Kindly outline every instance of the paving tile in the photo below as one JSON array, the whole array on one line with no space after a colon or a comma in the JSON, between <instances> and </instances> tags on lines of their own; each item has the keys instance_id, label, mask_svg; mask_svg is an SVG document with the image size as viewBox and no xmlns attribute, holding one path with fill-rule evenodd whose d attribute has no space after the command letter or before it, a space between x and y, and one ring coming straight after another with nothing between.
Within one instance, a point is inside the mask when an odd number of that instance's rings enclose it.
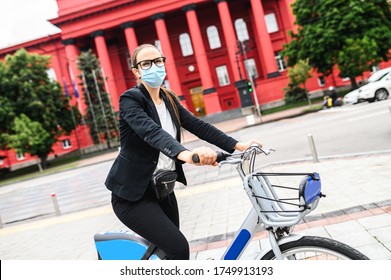
<instances>
[{"instance_id":1,"label":"paving tile","mask_svg":"<svg viewBox=\"0 0 391 280\"><path fill-rule=\"evenodd\" d=\"M369 230L368 232L375 237L378 241L382 243L391 242L391 226L387 226L389 227L378 228Z\"/></svg>"},{"instance_id":2,"label":"paving tile","mask_svg":"<svg viewBox=\"0 0 391 280\"><path fill-rule=\"evenodd\" d=\"M385 213L387 214L382 214L370 217L358 219L357 221L367 229L374 229L384 227L391 226L391 214Z\"/></svg>"},{"instance_id":3,"label":"paving tile","mask_svg":"<svg viewBox=\"0 0 391 280\"><path fill-rule=\"evenodd\" d=\"M391 242L387 242L382 244L384 245L382 246L386 247L391 253Z\"/></svg>"},{"instance_id":4,"label":"paving tile","mask_svg":"<svg viewBox=\"0 0 391 280\"><path fill-rule=\"evenodd\" d=\"M333 239L336 236L340 235L344 235L348 233L353 233L365 231L364 227L357 222L358 221L352 220L354 221L349 221L331 225L326 225L324 226L326 230L330 235Z\"/></svg>"},{"instance_id":5,"label":"paving tile","mask_svg":"<svg viewBox=\"0 0 391 280\"><path fill-rule=\"evenodd\" d=\"M379 207L375 207L377 208L372 208L367 210L373 214L373 215L377 215L387 213L385 210Z\"/></svg>"},{"instance_id":6,"label":"paving tile","mask_svg":"<svg viewBox=\"0 0 391 280\"><path fill-rule=\"evenodd\" d=\"M330 236L328 232L326 231L324 227L313 227L315 228L310 228L300 231L295 232L295 233L304 235L309 236L318 236L330 238Z\"/></svg>"},{"instance_id":7,"label":"paving tile","mask_svg":"<svg viewBox=\"0 0 391 280\"><path fill-rule=\"evenodd\" d=\"M372 260L386 260L391 259L391 253L386 247L379 243L375 244L374 244L363 246L362 246L355 248Z\"/></svg>"},{"instance_id":8,"label":"paving tile","mask_svg":"<svg viewBox=\"0 0 391 280\"><path fill-rule=\"evenodd\" d=\"M364 246L378 243L378 241L371 234L366 231L361 231L356 233L354 232L349 233L342 235L338 235L333 238L354 248L361 247L359 246Z\"/></svg>"}]
</instances>

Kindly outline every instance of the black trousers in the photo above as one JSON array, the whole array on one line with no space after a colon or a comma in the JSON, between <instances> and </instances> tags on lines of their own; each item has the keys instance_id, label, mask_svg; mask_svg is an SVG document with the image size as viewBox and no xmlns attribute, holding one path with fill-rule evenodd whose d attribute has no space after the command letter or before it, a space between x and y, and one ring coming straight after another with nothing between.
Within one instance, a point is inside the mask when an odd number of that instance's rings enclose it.
<instances>
[{"instance_id":1,"label":"black trousers","mask_svg":"<svg viewBox=\"0 0 391 280\"><path fill-rule=\"evenodd\" d=\"M166 260L189 260L189 244L185 237L179 230L179 214L177 202L174 192L169 195L166 199L158 201L149 187L143 198L136 202L132 202L121 198L112 193L112 206L116 215L123 224L141 236L154 244L166 253Z\"/></svg>"}]
</instances>

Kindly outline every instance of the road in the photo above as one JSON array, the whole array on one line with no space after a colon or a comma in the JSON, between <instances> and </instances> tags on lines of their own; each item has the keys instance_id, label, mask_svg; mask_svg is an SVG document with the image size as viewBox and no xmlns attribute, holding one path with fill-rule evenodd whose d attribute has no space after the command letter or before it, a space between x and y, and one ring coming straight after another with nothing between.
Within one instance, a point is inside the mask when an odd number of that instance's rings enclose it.
<instances>
[{"instance_id":1,"label":"road","mask_svg":"<svg viewBox=\"0 0 391 280\"><path fill-rule=\"evenodd\" d=\"M311 157L311 152L308 140L308 134L312 134L314 139L318 155L320 156L334 156L344 154L353 154L377 151L391 150L391 115L388 108L389 102L390 101L371 103L363 103L355 105L339 107L321 111L299 117L247 128L230 134L236 138L243 141L247 139L254 138L259 139L267 148L276 148L277 152L265 159L265 163L270 162L291 160ZM200 144L198 143L191 143L190 148Z\"/></svg>"},{"instance_id":2,"label":"road","mask_svg":"<svg viewBox=\"0 0 391 280\"><path fill-rule=\"evenodd\" d=\"M385 102L368 103L329 109L295 118L250 127L229 134L240 140L255 138L261 141L265 147L276 148L276 152L262 160L261 166L269 163L307 158L311 157L307 134L313 134L317 151L319 157L333 156L374 152L391 151L391 117L388 107L389 101ZM68 213L99 206L106 205L110 202L110 195L103 184L107 173L112 163L110 161L29 180L23 181L0 187L0 215L3 224L18 223L28 220L55 215L51 194L56 193L61 213ZM186 164L185 169L190 185L194 185L222 177L234 176L235 171L225 168L197 167ZM185 145L190 148L206 144L201 141L195 141Z\"/></svg>"}]
</instances>

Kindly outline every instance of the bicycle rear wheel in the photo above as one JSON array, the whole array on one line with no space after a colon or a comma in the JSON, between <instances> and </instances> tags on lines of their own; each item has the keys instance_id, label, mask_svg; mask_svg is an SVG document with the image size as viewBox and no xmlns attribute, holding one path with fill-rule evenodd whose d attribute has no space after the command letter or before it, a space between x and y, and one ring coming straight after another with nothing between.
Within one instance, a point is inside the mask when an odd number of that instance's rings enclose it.
<instances>
[{"instance_id":1,"label":"bicycle rear wheel","mask_svg":"<svg viewBox=\"0 0 391 280\"><path fill-rule=\"evenodd\" d=\"M290 260L368 260L369 258L355 249L345 244L338 241L327 238L314 236L305 236L298 240L286 243L280 246L280 249L285 260ZM275 259L274 251L270 250L267 254L262 257L262 260L271 260Z\"/></svg>"}]
</instances>

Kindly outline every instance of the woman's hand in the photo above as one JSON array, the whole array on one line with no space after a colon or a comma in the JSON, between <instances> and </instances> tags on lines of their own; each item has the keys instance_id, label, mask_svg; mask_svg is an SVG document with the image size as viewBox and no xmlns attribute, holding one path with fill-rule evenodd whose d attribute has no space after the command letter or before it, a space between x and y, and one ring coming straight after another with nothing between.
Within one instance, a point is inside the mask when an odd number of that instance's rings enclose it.
<instances>
[{"instance_id":1,"label":"woman's hand","mask_svg":"<svg viewBox=\"0 0 391 280\"><path fill-rule=\"evenodd\" d=\"M241 151L244 151L249 148L253 145L259 145L261 147L263 146L259 141L252 139L246 142L239 142L235 145L234 149Z\"/></svg>"},{"instance_id":2,"label":"woman's hand","mask_svg":"<svg viewBox=\"0 0 391 280\"><path fill-rule=\"evenodd\" d=\"M207 147L198 147L200 148L196 148L192 151L182 151L182 152L178 154L177 158L187 163L198 165L210 165L217 166L218 164L216 161L217 157L217 153L212 149ZM199 162L197 163L193 162L192 158L194 154L197 154L199 158Z\"/></svg>"}]
</instances>

